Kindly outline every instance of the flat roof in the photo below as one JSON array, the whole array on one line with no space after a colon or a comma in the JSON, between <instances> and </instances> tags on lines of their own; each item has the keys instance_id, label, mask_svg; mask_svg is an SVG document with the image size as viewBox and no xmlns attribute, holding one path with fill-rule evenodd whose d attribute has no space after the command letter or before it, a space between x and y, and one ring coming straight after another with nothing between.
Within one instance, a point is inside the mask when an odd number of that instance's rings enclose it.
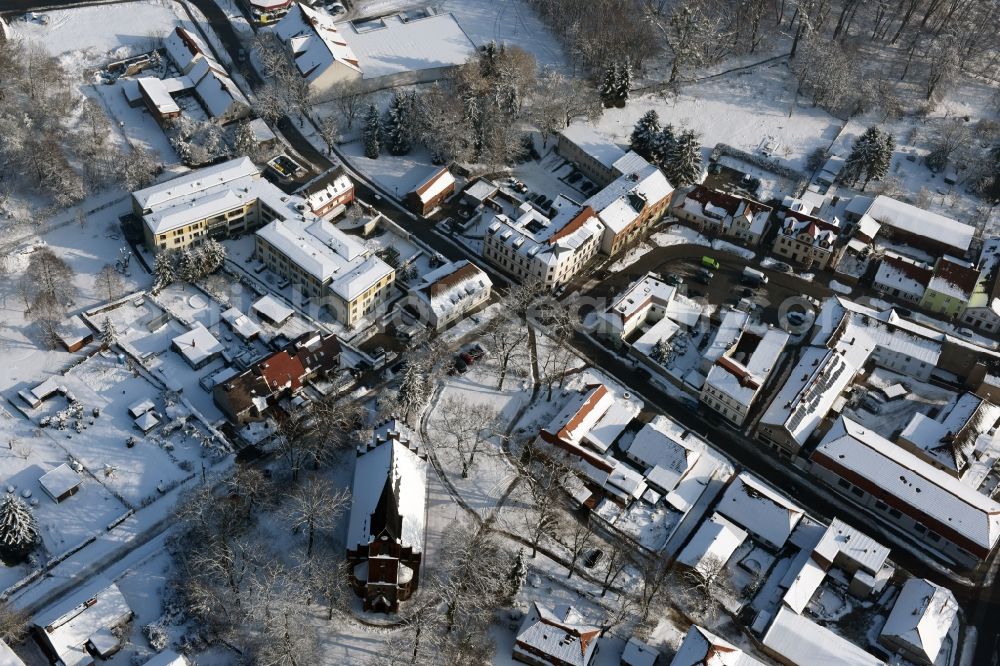
<instances>
[{"instance_id":1,"label":"flat roof","mask_svg":"<svg viewBox=\"0 0 1000 666\"><path fill-rule=\"evenodd\" d=\"M343 40L356 57L364 79L373 79L400 73L460 65L465 63L476 51L475 45L450 12L421 18L407 19L397 15L362 21L340 23L336 26Z\"/></svg>"},{"instance_id":2,"label":"flat roof","mask_svg":"<svg viewBox=\"0 0 1000 666\"><path fill-rule=\"evenodd\" d=\"M596 128L587 121L576 121L561 131L561 134L587 154L609 169L622 158L626 156L626 151L614 143L612 139L598 132ZM623 166L628 166L623 161Z\"/></svg>"},{"instance_id":3,"label":"flat roof","mask_svg":"<svg viewBox=\"0 0 1000 666\"><path fill-rule=\"evenodd\" d=\"M142 210L160 207L174 200L195 195L211 187L250 177L259 177L260 172L248 157L240 157L220 164L196 170L173 179L134 192L133 197Z\"/></svg>"}]
</instances>

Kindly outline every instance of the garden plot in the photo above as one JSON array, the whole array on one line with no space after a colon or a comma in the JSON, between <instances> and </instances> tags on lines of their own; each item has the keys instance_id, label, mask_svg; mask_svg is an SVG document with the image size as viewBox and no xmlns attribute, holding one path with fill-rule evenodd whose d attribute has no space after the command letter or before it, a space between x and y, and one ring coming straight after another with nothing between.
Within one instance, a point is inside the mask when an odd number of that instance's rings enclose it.
<instances>
[{"instance_id":1,"label":"garden plot","mask_svg":"<svg viewBox=\"0 0 1000 666\"><path fill-rule=\"evenodd\" d=\"M79 545L92 536L103 532L108 524L126 512L127 508L109 493L107 489L86 473L80 475L81 484L77 493L59 503L51 499L37 482L42 475L66 462L69 456L61 446L48 437L33 423L19 416L0 409L0 438L6 445L0 449L0 479L5 490L11 488L29 504L37 523L44 548L50 557L59 555ZM29 572L28 565L13 567L0 566L0 589L6 589ZM29 492L31 497L24 498L24 494Z\"/></svg>"},{"instance_id":2,"label":"garden plot","mask_svg":"<svg viewBox=\"0 0 1000 666\"><path fill-rule=\"evenodd\" d=\"M430 154L424 147L417 147L406 156L392 156L387 153L382 155L377 159L370 159L364 155L364 149L362 141L354 141L340 146L340 150L352 167L374 181L387 193L398 198L402 197L429 178L441 167L433 164Z\"/></svg>"},{"instance_id":3,"label":"garden plot","mask_svg":"<svg viewBox=\"0 0 1000 666\"><path fill-rule=\"evenodd\" d=\"M177 432L168 438L163 436L171 421L188 417L185 409L166 404L162 391L138 373L134 373L116 357L97 354L57 379L83 408L80 415L59 416L67 412L67 400L61 395L53 396L30 414L40 423L48 416L49 425L43 430L114 495L133 508L144 506L191 475L203 449L200 437ZM130 407L146 399L154 405L152 412L162 424L143 435L129 411ZM94 416L95 407L100 413Z\"/></svg>"}]
</instances>

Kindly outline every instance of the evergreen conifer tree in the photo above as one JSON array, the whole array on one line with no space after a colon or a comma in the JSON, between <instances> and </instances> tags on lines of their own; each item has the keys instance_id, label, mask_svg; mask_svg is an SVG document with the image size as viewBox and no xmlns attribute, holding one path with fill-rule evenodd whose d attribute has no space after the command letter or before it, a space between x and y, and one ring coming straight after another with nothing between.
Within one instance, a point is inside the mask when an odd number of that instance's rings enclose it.
<instances>
[{"instance_id":1,"label":"evergreen conifer tree","mask_svg":"<svg viewBox=\"0 0 1000 666\"><path fill-rule=\"evenodd\" d=\"M654 151L654 147L658 139L661 129L658 115L656 110L650 110L643 115L636 124L630 138L630 145L631 149L646 159L652 161L652 156Z\"/></svg>"},{"instance_id":2,"label":"evergreen conifer tree","mask_svg":"<svg viewBox=\"0 0 1000 666\"><path fill-rule=\"evenodd\" d=\"M619 81L620 77L618 63L612 62L606 67L601 85L598 92L605 107L609 107L614 106L617 101L619 90Z\"/></svg>"},{"instance_id":3,"label":"evergreen conifer tree","mask_svg":"<svg viewBox=\"0 0 1000 666\"><path fill-rule=\"evenodd\" d=\"M383 130L386 144L390 154L397 156L408 154L412 146L414 106L415 101L412 95L398 90L394 95L388 110Z\"/></svg>"},{"instance_id":4,"label":"evergreen conifer tree","mask_svg":"<svg viewBox=\"0 0 1000 666\"><path fill-rule=\"evenodd\" d=\"M676 138L665 155L664 164L664 172L671 184L676 187L689 185L698 181L702 171L702 162L701 149L697 134L692 130L685 128Z\"/></svg>"},{"instance_id":5,"label":"evergreen conifer tree","mask_svg":"<svg viewBox=\"0 0 1000 666\"><path fill-rule=\"evenodd\" d=\"M103 348L109 348L117 342L118 333L113 323L109 317L105 317L102 323L101 338Z\"/></svg>"},{"instance_id":6,"label":"evergreen conifer tree","mask_svg":"<svg viewBox=\"0 0 1000 666\"><path fill-rule=\"evenodd\" d=\"M161 251L155 256L154 265L154 293L174 282L177 278L174 252L166 251Z\"/></svg>"},{"instance_id":7,"label":"evergreen conifer tree","mask_svg":"<svg viewBox=\"0 0 1000 666\"><path fill-rule=\"evenodd\" d=\"M374 104L370 104L366 117L363 132L363 138L365 154L369 159L377 159L381 152L382 138L382 132L381 119L377 109Z\"/></svg>"},{"instance_id":8,"label":"evergreen conifer tree","mask_svg":"<svg viewBox=\"0 0 1000 666\"><path fill-rule=\"evenodd\" d=\"M35 520L27 506L15 495L7 492L0 501L0 554L7 563L21 562L34 547L38 540L38 532Z\"/></svg>"}]
</instances>

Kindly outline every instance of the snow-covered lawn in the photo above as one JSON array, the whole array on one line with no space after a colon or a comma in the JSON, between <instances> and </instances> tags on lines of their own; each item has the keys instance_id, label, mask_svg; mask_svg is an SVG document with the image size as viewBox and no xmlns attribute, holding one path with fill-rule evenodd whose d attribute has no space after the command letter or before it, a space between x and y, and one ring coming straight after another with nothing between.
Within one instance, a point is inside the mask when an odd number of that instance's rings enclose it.
<instances>
[{"instance_id":1,"label":"snow-covered lawn","mask_svg":"<svg viewBox=\"0 0 1000 666\"><path fill-rule=\"evenodd\" d=\"M737 255L749 261L753 260L756 255L754 251L721 239L714 239L711 244L714 249Z\"/></svg>"},{"instance_id":2,"label":"snow-covered lawn","mask_svg":"<svg viewBox=\"0 0 1000 666\"><path fill-rule=\"evenodd\" d=\"M423 147L415 148L409 155L403 156L382 155L377 159L370 159L365 156L362 142L355 141L339 146L344 155L349 161L352 167L377 183L390 195L402 197L431 176L441 167L433 164L429 153Z\"/></svg>"},{"instance_id":3,"label":"snow-covered lawn","mask_svg":"<svg viewBox=\"0 0 1000 666\"><path fill-rule=\"evenodd\" d=\"M646 243L641 242L635 246L628 249L625 255L607 267L607 271L618 272L623 270L637 261L644 255L651 251L653 247Z\"/></svg>"},{"instance_id":4,"label":"snow-covered lawn","mask_svg":"<svg viewBox=\"0 0 1000 666\"><path fill-rule=\"evenodd\" d=\"M668 227L663 231L657 232L651 235L650 241L659 247L665 247L682 244L691 244L709 246L710 244L709 240L693 228L677 224Z\"/></svg>"},{"instance_id":5,"label":"snow-covered lawn","mask_svg":"<svg viewBox=\"0 0 1000 666\"><path fill-rule=\"evenodd\" d=\"M677 95L646 94L632 98L624 109L607 109L597 125L620 144L626 145L634 125L645 112L654 109L658 112L661 122L687 126L700 132L705 158L717 143L724 143L748 152L755 152L763 144L770 141L777 146L772 158L794 169L803 169L807 155L817 147L827 147L835 138L842 123L804 98L795 101L796 83L784 63L779 61L742 76L731 75L703 82L682 85Z\"/></svg>"}]
</instances>

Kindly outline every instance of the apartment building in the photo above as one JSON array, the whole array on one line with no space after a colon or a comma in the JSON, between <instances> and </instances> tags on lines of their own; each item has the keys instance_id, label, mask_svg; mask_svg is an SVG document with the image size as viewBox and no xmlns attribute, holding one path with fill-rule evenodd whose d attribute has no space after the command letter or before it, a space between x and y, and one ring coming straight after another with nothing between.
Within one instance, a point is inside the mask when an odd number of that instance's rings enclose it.
<instances>
[{"instance_id":1,"label":"apartment building","mask_svg":"<svg viewBox=\"0 0 1000 666\"><path fill-rule=\"evenodd\" d=\"M782 222L772 248L773 252L807 268L825 269L830 265L835 253L835 242L840 230L838 221L830 222L799 212L788 211Z\"/></svg>"},{"instance_id":2,"label":"apartment building","mask_svg":"<svg viewBox=\"0 0 1000 666\"><path fill-rule=\"evenodd\" d=\"M553 203L554 216L550 218L526 201L492 215L483 242L483 257L521 282L536 280L548 288L554 288L570 280L596 255L600 248L604 227L591 208L577 204L561 194Z\"/></svg>"},{"instance_id":3,"label":"apartment building","mask_svg":"<svg viewBox=\"0 0 1000 666\"><path fill-rule=\"evenodd\" d=\"M790 335L781 329L770 328L761 334L748 329L743 331L735 344L722 356L718 358L708 373L700 395L701 402L735 425L740 426L745 422L753 405L778 362Z\"/></svg>"},{"instance_id":4,"label":"apartment building","mask_svg":"<svg viewBox=\"0 0 1000 666\"><path fill-rule=\"evenodd\" d=\"M694 186L673 209L673 214L679 219L689 222L702 231L716 235L733 237L752 247L757 246L766 231L771 212L770 207L751 199L711 189L699 184Z\"/></svg>"},{"instance_id":5,"label":"apartment building","mask_svg":"<svg viewBox=\"0 0 1000 666\"><path fill-rule=\"evenodd\" d=\"M394 283L395 270L359 242L338 229L331 222L308 216L300 216L296 219L276 219L257 232L254 256L270 270L295 285L303 295L314 303L325 306L332 312L338 321L349 327L353 327L387 301Z\"/></svg>"}]
</instances>

